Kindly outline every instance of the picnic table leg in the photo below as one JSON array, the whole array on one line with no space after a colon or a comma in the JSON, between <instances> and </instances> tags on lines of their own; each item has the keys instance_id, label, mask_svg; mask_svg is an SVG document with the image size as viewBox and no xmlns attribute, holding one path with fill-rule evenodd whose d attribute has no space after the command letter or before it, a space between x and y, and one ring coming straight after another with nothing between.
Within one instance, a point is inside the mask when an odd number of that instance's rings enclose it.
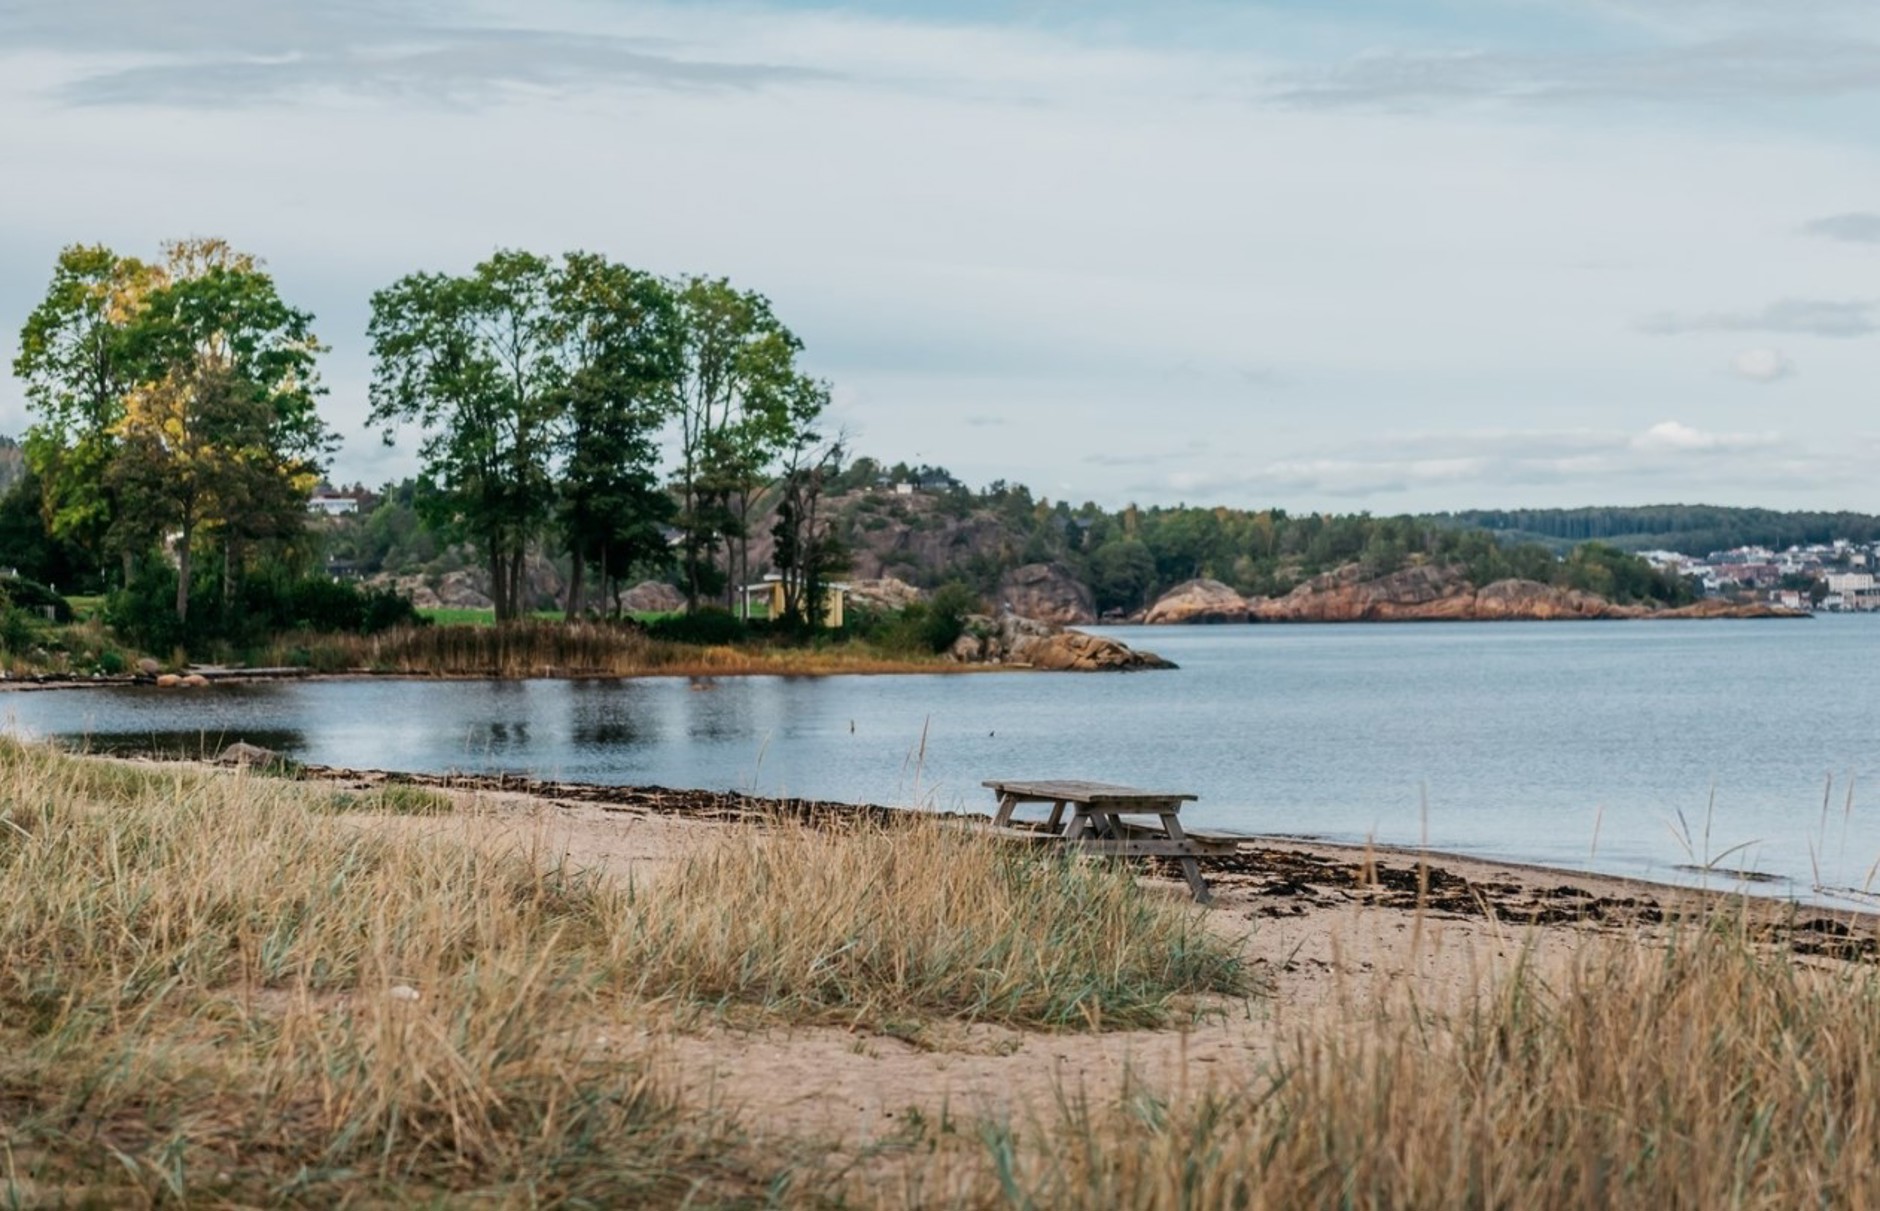
<instances>
[{"instance_id":1,"label":"picnic table leg","mask_svg":"<svg viewBox=\"0 0 1880 1211\"><path fill-rule=\"evenodd\" d=\"M1055 800L1048 820L1047 831L1055 833L1060 831L1066 801L1060 800Z\"/></svg>"},{"instance_id":2,"label":"picnic table leg","mask_svg":"<svg viewBox=\"0 0 1880 1211\"><path fill-rule=\"evenodd\" d=\"M1011 818L1017 801L1013 795L1007 794L1002 794L993 821L995 827L1006 827L1010 825Z\"/></svg>"},{"instance_id":3,"label":"picnic table leg","mask_svg":"<svg viewBox=\"0 0 1880 1211\"><path fill-rule=\"evenodd\" d=\"M1200 872L1198 861L1194 856L1182 856L1179 861L1196 903L1206 904L1211 902L1211 893ZM1162 818L1166 832L1171 840L1187 842L1186 835L1175 813L1163 813Z\"/></svg>"}]
</instances>

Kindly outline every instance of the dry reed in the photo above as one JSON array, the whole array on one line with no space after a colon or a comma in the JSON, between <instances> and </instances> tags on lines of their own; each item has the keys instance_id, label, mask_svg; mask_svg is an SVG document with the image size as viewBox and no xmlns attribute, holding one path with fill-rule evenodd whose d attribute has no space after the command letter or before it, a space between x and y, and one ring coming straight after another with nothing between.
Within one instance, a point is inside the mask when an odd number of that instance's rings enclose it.
<instances>
[{"instance_id":1,"label":"dry reed","mask_svg":"<svg viewBox=\"0 0 1880 1211\"><path fill-rule=\"evenodd\" d=\"M704 646L658 640L631 628L599 623L526 620L494 626L448 625L398 628L371 636L343 635L301 636L279 639L259 657L261 664L302 666L325 672L361 671L410 675L518 678L661 675L707 676L749 674L799 675L960 671L964 667L938 658L885 654L862 643L798 646L753 641L745 644Z\"/></svg>"}]
</instances>

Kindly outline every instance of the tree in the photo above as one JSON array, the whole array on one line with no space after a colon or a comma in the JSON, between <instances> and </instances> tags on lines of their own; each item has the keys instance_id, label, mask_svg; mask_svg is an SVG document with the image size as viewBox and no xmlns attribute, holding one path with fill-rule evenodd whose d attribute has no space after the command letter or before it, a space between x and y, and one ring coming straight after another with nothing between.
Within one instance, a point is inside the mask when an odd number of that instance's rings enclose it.
<instances>
[{"instance_id":1,"label":"tree","mask_svg":"<svg viewBox=\"0 0 1880 1211\"><path fill-rule=\"evenodd\" d=\"M730 540L744 538L751 493L765 469L790 440L789 406L800 379L794 364L802 343L780 323L763 295L734 290L725 279L691 278L677 288L683 352L674 394L679 424L679 470L681 554L689 610L715 585L715 554ZM726 569L727 581L737 570L735 565Z\"/></svg>"},{"instance_id":2,"label":"tree","mask_svg":"<svg viewBox=\"0 0 1880 1211\"><path fill-rule=\"evenodd\" d=\"M195 545L205 531L221 538L226 578L235 574L240 542L291 536L303 524L305 495L328 445L318 413L317 343L308 314L287 306L257 260L214 238L166 243L163 262L152 266L96 246L68 248L61 254L48 295L26 323L15 369L27 382L29 402L38 418L28 435L29 460L40 477L48 528L97 554L116 553L128 583L136 558L158 547L172 531L179 532L176 616L186 620Z\"/></svg>"},{"instance_id":3,"label":"tree","mask_svg":"<svg viewBox=\"0 0 1880 1211\"><path fill-rule=\"evenodd\" d=\"M841 476L845 442L840 438L825 443L813 426L826 409L830 391L827 384L800 378L788 414L793 429L780 483L780 496L773 528L773 563L783 580L783 614L789 625L812 630L822 625L829 576L848 567L848 553L822 507L826 487Z\"/></svg>"},{"instance_id":4,"label":"tree","mask_svg":"<svg viewBox=\"0 0 1880 1211\"><path fill-rule=\"evenodd\" d=\"M575 619L583 608L585 568L597 567L602 595L619 606L614 586L637 565L663 561L669 554L662 527L674 514L671 498L661 489L657 474L657 434L668 417L680 355L677 307L669 289L658 279L590 254L570 254L553 293L570 370L562 393L564 460L558 520L572 563L565 615Z\"/></svg>"},{"instance_id":5,"label":"tree","mask_svg":"<svg viewBox=\"0 0 1880 1211\"><path fill-rule=\"evenodd\" d=\"M123 416L124 397L134 383L137 369L130 346L133 322L159 272L135 259L122 257L102 245L72 245L60 252L48 292L23 325L13 371L24 383L28 406L37 419L24 435L27 458L40 483L48 532L55 538L72 541L97 559L104 558L123 508L105 487L105 471L117 449L116 427ZM120 549L127 580L134 551L123 545Z\"/></svg>"},{"instance_id":6,"label":"tree","mask_svg":"<svg viewBox=\"0 0 1880 1211\"><path fill-rule=\"evenodd\" d=\"M433 525L473 540L487 560L497 619L512 620L522 612L522 578L529 542L540 532L554 504L551 462L555 447L555 423L568 386L559 317L553 304L557 274L549 261L533 254L501 250L464 277L415 273L374 294L368 333L375 357L370 422L384 427L387 443L400 423L416 424L422 432L423 501Z\"/></svg>"}]
</instances>

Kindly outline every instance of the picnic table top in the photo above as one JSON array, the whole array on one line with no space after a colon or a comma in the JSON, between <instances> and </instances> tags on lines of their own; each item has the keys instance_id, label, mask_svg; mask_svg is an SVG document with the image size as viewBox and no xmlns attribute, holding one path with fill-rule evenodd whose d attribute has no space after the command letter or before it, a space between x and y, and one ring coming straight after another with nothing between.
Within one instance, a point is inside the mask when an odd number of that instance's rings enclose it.
<instances>
[{"instance_id":1,"label":"picnic table top","mask_svg":"<svg viewBox=\"0 0 1880 1211\"><path fill-rule=\"evenodd\" d=\"M1079 780L986 780L983 785L1001 794L1021 798L1082 803L1175 803L1197 800L1195 794L1136 788L1118 784Z\"/></svg>"}]
</instances>

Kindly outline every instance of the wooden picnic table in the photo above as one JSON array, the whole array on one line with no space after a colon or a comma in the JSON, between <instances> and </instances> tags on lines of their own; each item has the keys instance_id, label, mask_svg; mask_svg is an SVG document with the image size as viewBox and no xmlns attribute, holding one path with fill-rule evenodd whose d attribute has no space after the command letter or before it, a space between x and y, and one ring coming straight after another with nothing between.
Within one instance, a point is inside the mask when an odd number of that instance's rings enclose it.
<instances>
[{"instance_id":1,"label":"wooden picnic table","mask_svg":"<svg viewBox=\"0 0 1880 1211\"><path fill-rule=\"evenodd\" d=\"M1010 832L1015 809L1021 804L1048 803L1052 807L1042 830L1023 835L1036 839L1061 842L1085 852L1121 856L1165 856L1177 858L1196 901L1206 903L1212 898L1199 870L1198 856L1234 853L1238 843L1228 838L1192 835L1184 830L1179 818L1182 803L1196 800L1193 794L1148 790L1107 783L1076 780L988 780L982 784L996 792L999 800L993 827ZM1141 822L1143 817L1153 817L1154 823Z\"/></svg>"}]
</instances>

